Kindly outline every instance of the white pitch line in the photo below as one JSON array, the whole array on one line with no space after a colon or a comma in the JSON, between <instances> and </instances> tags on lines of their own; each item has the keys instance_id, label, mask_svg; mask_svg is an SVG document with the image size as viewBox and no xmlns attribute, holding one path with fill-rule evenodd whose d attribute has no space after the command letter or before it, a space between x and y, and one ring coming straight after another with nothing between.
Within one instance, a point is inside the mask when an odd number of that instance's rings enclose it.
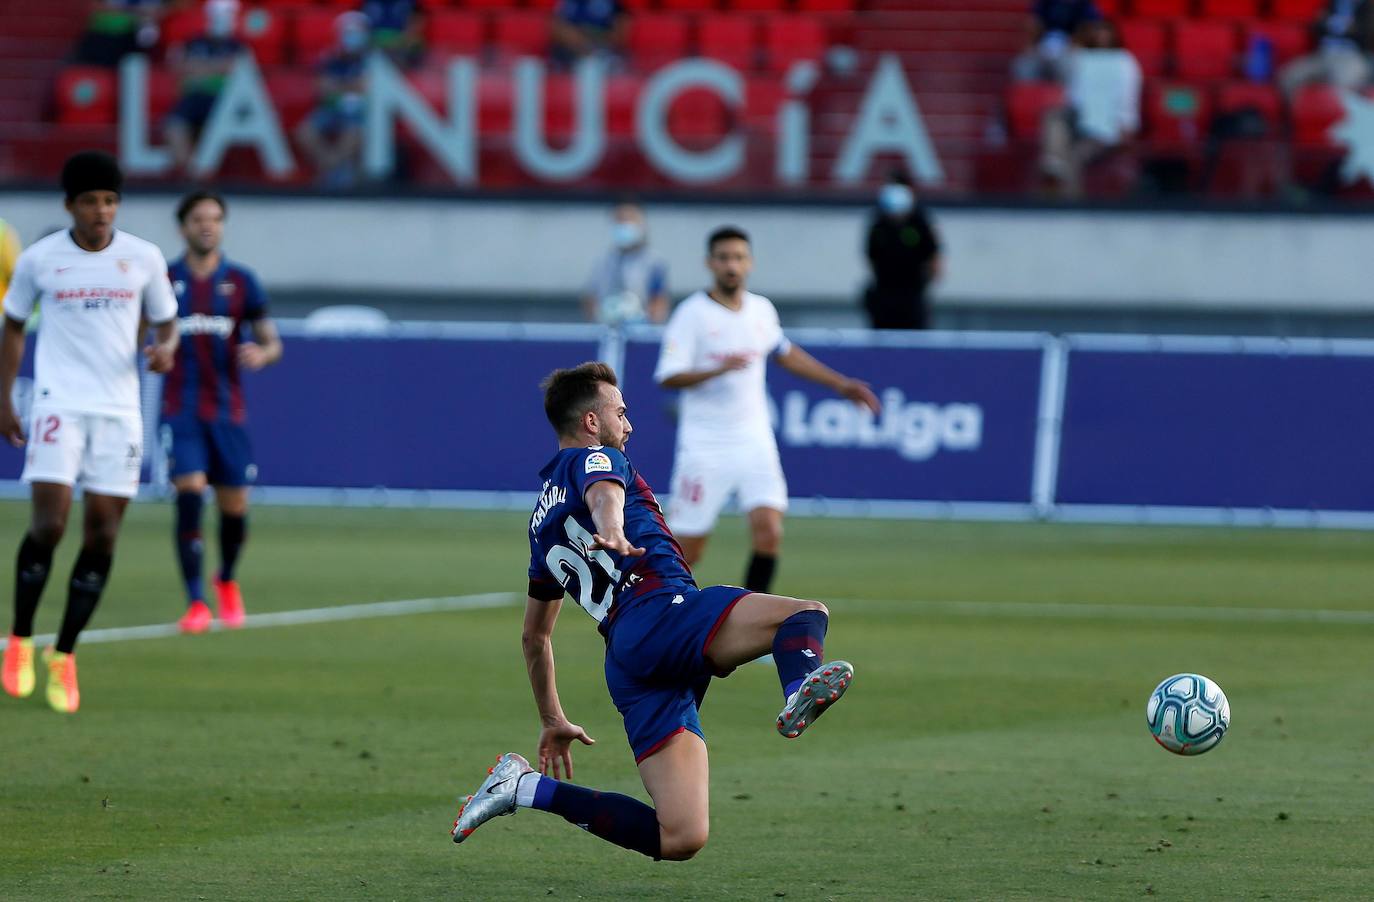
<instances>
[{"instance_id":1,"label":"white pitch line","mask_svg":"<svg viewBox=\"0 0 1374 902\"><path fill-rule=\"evenodd\" d=\"M511 593L487 593L481 594L365 603L247 615L242 628L249 629L356 620L438 612L483 609L510 606L518 597ZM81 634L80 643L85 644L171 637L181 635L175 622L149 625L89 630ZM44 645L55 641L56 635L51 633L34 636L35 645ZM218 620L211 625L211 631L227 631ZM8 643L0 639L0 649Z\"/></svg>"},{"instance_id":2,"label":"white pitch line","mask_svg":"<svg viewBox=\"0 0 1374 902\"><path fill-rule=\"evenodd\" d=\"M833 599L835 605L871 605L908 609L914 613L943 614L976 617L1139 620L1148 619L1244 623L1294 623L1374 625L1374 611L1361 610L1268 608L1223 606L1032 602L927 601L887 599Z\"/></svg>"}]
</instances>

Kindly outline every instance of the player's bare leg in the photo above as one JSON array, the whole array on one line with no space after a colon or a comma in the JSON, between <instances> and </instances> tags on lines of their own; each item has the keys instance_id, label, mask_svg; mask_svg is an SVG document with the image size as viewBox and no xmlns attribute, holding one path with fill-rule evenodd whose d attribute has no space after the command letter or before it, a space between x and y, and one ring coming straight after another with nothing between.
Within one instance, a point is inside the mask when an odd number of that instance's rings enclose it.
<instances>
[{"instance_id":1,"label":"player's bare leg","mask_svg":"<svg viewBox=\"0 0 1374 902\"><path fill-rule=\"evenodd\" d=\"M815 719L843 696L853 678L853 667L842 660L823 664L823 643L828 624L828 609L819 602L765 594L751 594L743 597L731 610L706 651L706 657L718 668L726 671L757 658L771 649L786 701L777 719L777 728L786 738L796 738L812 724Z\"/></svg>"},{"instance_id":2,"label":"player's bare leg","mask_svg":"<svg viewBox=\"0 0 1374 902\"><path fill-rule=\"evenodd\" d=\"M80 699L76 676L75 648L79 635L91 618L106 584L117 537L128 502L127 498L100 494L87 491L84 497L83 544L72 571L69 584L67 605L54 648L45 653L49 671L47 699L53 709L63 713L76 713Z\"/></svg>"},{"instance_id":3,"label":"player's bare leg","mask_svg":"<svg viewBox=\"0 0 1374 902\"><path fill-rule=\"evenodd\" d=\"M248 487L230 486L216 487L216 497L220 515L219 541L220 547L220 568L215 582L219 617L227 627L236 628L243 624L245 615L241 592L234 575L238 558L247 537Z\"/></svg>"},{"instance_id":4,"label":"player's bare leg","mask_svg":"<svg viewBox=\"0 0 1374 902\"><path fill-rule=\"evenodd\" d=\"M34 689L34 654L32 638L34 617L50 572L53 554L65 531L72 501L72 487L56 483L34 482L31 489L32 504L30 525L19 548L16 564L14 612L10 634L0 671L5 692L15 697L27 697Z\"/></svg>"},{"instance_id":5,"label":"player's bare leg","mask_svg":"<svg viewBox=\"0 0 1374 902\"><path fill-rule=\"evenodd\" d=\"M707 748L701 737L689 730L675 736L656 752L638 764L641 778L654 803L660 830L660 857L665 860L689 860L706 845L709 833L709 772Z\"/></svg>"},{"instance_id":6,"label":"player's bare leg","mask_svg":"<svg viewBox=\"0 0 1374 902\"><path fill-rule=\"evenodd\" d=\"M770 590L775 573L783 539L783 511L774 508L758 507L748 511L747 518L751 536L752 554L742 586L756 592L766 593Z\"/></svg>"},{"instance_id":7,"label":"player's bare leg","mask_svg":"<svg viewBox=\"0 0 1374 902\"><path fill-rule=\"evenodd\" d=\"M174 536L179 566L187 594L187 608L177 624L181 632L192 634L201 633L209 629L213 620L212 612L206 603L203 585L203 540L201 523L207 479L206 473L197 471L183 474L172 479L176 494L176 510Z\"/></svg>"}]
</instances>

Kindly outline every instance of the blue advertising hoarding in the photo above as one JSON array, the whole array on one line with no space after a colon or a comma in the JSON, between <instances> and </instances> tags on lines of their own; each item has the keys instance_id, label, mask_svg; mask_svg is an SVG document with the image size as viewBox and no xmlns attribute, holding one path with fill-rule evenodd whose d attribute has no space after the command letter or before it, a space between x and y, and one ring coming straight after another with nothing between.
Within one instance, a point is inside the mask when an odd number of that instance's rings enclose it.
<instances>
[{"instance_id":1,"label":"blue advertising hoarding","mask_svg":"<svg viewBox=\"0 0 1374 902\"><path fill-rule=\"evenodd\" d=\"M877 417L823 387L794 377L775 362L769 363L768 382L778 446L792 498L812 498L1029 504L1043 352L1036 337L1004 337L996 347L941 346L931 340L875 346L799 341L828 366L869 382L885 407ZM660 345L654 340L629 341L623 367L626 399L636 431L627 451L649 481L668 490L676 431L676 392L660 389L652 379Z\"/></svg>"},{"instance_id":2,"label":"blue advertising hoarding","mask_svg":"<svg viewBox=\"0 0 1374 902\"><path fill-rule=\"evenodd\" d=\"M1294 353L1291 346L1273 342L1268 350L1225 351L1212 342L1212 350L1189 350L1188 342L1175 342L1175 348L1113 350L1113 342L1098 342L1096 347L1074 347L1069 356L1056 503L1078 504L1343 511L1374 511L1374 475L1370 449L1374 447L1374 356Z\"/></svg>"}]
</instances>

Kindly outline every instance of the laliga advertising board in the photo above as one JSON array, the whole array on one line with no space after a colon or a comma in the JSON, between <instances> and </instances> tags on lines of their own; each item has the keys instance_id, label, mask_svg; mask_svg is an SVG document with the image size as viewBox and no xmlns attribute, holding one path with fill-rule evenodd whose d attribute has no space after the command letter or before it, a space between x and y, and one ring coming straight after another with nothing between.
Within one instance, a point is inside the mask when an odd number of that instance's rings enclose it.
<instances>
[{"instance_id":1,"label":"laliga advertising board","mask_svg":"<svg viewBox=\"0 0 1374 902\"><path fill-rule=\"evenodd\" d=\"M774 410L774 429L792 498L866 499L1030 503L1043 350L1037 347L995 349L942 347L832 347L803 338L797 342L828 365L869 382L884 404L878 418L816 385L794 377L774 363L769 363L769 391ZM627 452L651 484L668 493L675 436L675 392L661 390L651 379L660 347L655 341L631 341L625 350L625 390L635 430Z\"/></svg>"}]
</instances>

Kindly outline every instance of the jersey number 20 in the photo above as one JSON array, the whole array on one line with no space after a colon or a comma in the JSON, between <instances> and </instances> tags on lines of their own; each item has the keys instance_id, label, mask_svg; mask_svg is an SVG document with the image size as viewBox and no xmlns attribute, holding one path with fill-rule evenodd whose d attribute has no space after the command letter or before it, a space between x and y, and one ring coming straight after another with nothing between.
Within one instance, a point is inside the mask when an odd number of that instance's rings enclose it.
<instances>
[{"instance_id":1,"label":"jersey number 20","mask_svg":"<svg viewBox=\"0 0 1374 902\"><path fill-rule=\"evenodd\" d=\"M565 533L577 550L559 545L552 546L546 557L546 564L567 591L574 576L577 581L577 601L598 623L604 620L612 604L614 589L622 577L606 550L590 550L595 539L570 515L564 522Z\"/></svg>"}]
</instances>

